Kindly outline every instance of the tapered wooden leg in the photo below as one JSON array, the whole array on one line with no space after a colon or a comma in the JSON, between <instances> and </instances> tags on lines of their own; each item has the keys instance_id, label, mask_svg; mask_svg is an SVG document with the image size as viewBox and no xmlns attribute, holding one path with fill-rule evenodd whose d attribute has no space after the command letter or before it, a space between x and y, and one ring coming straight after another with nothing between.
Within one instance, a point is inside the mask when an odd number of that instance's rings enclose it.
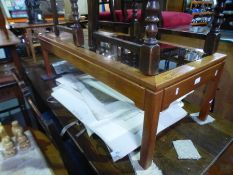
<instances>
[{"instance_id":1,"label":"tapered wooden leg","mask_svg":"<svg viewBox=\"0 0 233 175\"><path fill-rule=\"evenodd\" d=\"M141 147L140 156L140 164L144 169L148 168L151 164L152 162L155 144L157 128L159 116L161 109L163 95L163 91L160 91L156 93L154 93L148 90L146 90L145 101L145 110L144 121L143 130Z\"/></svg>"},{"instance_id":2,"label":"tapered wooden leg","mask_svg":"<svg viewBox=\"0 0 233 175\"><path fill-rule=\"evenodd\" d=\"M27 32L25 29L23 36L26 48L27 56L30 57L31 55L29 46L29 42L27 34Z\"/></svg>"},{"instance_id":3,"label":"tapered wooden leg","mask_svg":"<svg viewBox=\"0 0 233 175\"><path fill-rule=\"evenodd\" d=\"M33 59L34 63L36 63L36 58L35 49L33 45L33 38L31 29L29 28L30 29L26 29L26 32L29 44L30 49Z\"/></svg>"},{"instance_id":4,"label":"tapered wooden leg","mask_svg":"<svg viewBox=\"0 0 233 175\"><path fill-rule=\"evenodd\" d=\"M44 61L44 63L48 77L51 77L52 76L52 72L49 61L48 51L47 50L42 47L44 46L41 46L42 53Z\"/></svg>"},{"instance_id":5,"label":"tapered wooden leg","mask_svg":"<svg viewBox=\"0 0 233 175\"><path fill-rule=\"evenodd\" d=\"M223 71L223 67L224 63L221 68L217 71L216 76L217 77L213 80L211 80L207 83L206 87L204 95L203 93L203 97L202 99L200 113L198 118L203 121L205 120L207 116L209 111L210 111L212 103L214 99L215 95L218 85L221 75Z\"/></svg>"}]
</instances>

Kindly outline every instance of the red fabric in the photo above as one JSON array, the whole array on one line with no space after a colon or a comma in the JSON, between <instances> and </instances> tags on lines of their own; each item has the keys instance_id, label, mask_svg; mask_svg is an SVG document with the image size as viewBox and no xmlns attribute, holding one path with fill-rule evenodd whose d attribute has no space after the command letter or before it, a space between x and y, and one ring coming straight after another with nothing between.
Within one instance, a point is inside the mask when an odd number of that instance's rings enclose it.
<instances>
[{"instance_id":1,"label":"red fabric","mask_svg":"<svg viewBox=\"0 0 233 175\"><path fill-rule=\"evenodd\" d=\"M106 11L107 12L102 12L99 14L99 18L100 20L111 21L112 20L111 17L111 13Z\"/></svg>"},{"instance_id":2,"label":"red fabric","mask_svg":"<svg viewBox=\"0 0 233 175\"><path fill-rule=\"evenodd\" d=\"M190 14L179 12L166 11L162 11L163 23L163 27L173 27L185 25L189 25L191 23L192 19L193 18L191 14Z\"/></svg>"},{"instance_id":3,"label":"red fabric","mask_svg":"<svg viewBox=\"0 0 233 175\"><path fill-rule=\"evenodd\" d=\"M111 13L109 12L101 12L99 15L99 19L102 20L109 21L113 20L111 18ZM124 16L123 15L122 10L115 10L116 20L119 22L125 22L124 20ZM127 12L128 14L126 22L129 22L132 20L133 16L133 11L132 9L128 9ZM141 18L141 11L139 8L137 18L139 21Z\"/></svg>"},{"instance_id":4,"label":"red fabric","mask_svg":"<svg viewBox=\"0 0 233 175\"><path fill-rule=\"evenodd\" d=\"M162 11L163 25L163 27L174 27L184 25L188 25L191 23L192 19L193 18L191 14L184 13L180 12L166 11ZM99 19L101 20L112 21L110 12L101 12L99 16ZM119 22L124 22L124 18L123 15L122 10L115 10L116 20ZM133 12L132 9L128 9L127 12L128 13L127 20L125 21L129 22L131 21L133 16ZM141 20L141 11L139 8L137 18L139 20Z\"/></svg>"}]
</instances>

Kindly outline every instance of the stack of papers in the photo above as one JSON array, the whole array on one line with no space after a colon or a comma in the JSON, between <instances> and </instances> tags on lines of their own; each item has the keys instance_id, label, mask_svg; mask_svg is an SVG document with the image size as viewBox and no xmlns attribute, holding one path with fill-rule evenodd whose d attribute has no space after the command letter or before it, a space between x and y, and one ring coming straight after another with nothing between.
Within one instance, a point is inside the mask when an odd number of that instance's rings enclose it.
<instances>
[{"instance_id":1,"label":"stack of papers","mask_svg":"<svg viewBox=\"0 0 233 175\"><path fill-rule=\"evenodd\" d=\"M108 147L113 160L116 161L122 158L137 148L141 145L142 131L143 127L144 111L137 108L131 100L111 88L88 75L73 75L69 74L57 79L56 81L58 86L53 89L52 96L64 106L85 125L89 133L95 133L105 142ZM168 109L160 113L159 123L157 133L160 132L169 126L173 124L187 115L187 112L180 107L179 102L174 102Z\"/></svg>"}]
</instances>

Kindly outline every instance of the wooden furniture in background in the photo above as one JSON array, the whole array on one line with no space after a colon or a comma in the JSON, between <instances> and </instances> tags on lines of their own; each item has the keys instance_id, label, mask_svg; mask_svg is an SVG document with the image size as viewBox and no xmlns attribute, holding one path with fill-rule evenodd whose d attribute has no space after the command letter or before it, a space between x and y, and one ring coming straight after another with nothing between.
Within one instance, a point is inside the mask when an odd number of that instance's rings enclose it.
<instances>
[{"instance_id":1,"label":"wooden furniture in background","mask_svg":"<svg viewBox=\"0 0 233 175\"><path fill-rule=\"evenodd\" d=\"M193 17L192 24L193 25L206 25L211 22L211 20L213 12L213 1L211 0L206 1L202 0L200 1L192 0L190 5L190 9L192 12Z\"/></svg>"},{"instance_id":2,"label":"wooden furniture in background","mask_svg":"<svg viewBox=\"0 0 233 175\"><path fill-rule=\"evenodd\" d=\"M160 17L160 24L158 29L160 37L163 33L168 34L173 34L180 35L188 37L199 38L205 40L204 51L207 55L213 54L217 50L218 44L220 37L220 27L223 21L223 13L222 15L225 0L218 0L218 2L214 9L214 13L212 22L210 28L206 27L207 28L196 28L189 25L181 25L169 27L165 25L165 21L161 21L161 15L160 11L158 7L160 0L155 0L153 6L156 6L157 10L155 12L152 16ZM96 41L97 35L102 35L102 39L104 36L97 31L101 30L101 25L104 24L113 26L116 25L118 29L121 24L125 27L132 28L131 37L135 37L143 40L144 32L144 26L145 24L143 19L147 17L142 17L141 21L133 21L132 23L104 21L98 20L98 13L99 15L98 6L98 1L88 1L89 11L89 45L90 49L95 50L97 46L96 45ZM142 2L142 14L147 14L145 11L145 4L146 0ZM136 16L137 12L138 11L134 10L134 15L132 16ZM176 17L179 18L179 15Z\"/></svg>"},{"instance_id":3,"label":"wooden furniture in background","mask_svg":"<svg viewBox=\"0 0 233 175\"><path fill-rule=\"evenodd\" d=\"M72 33L73 37L73 42L74 42L76 46L83 46L84 44L84 38L82 26L80 24L79 11L78 4L78 0L70 0L71 4L72 13L73 19L73 25L69 26L71 27L66 27L59 25L58 18L58 14L56 5L56 1L55 0L51 0L51 4L53 11L53 17L54 27L54 31L57 37L58 37L61 29L61 31L65 31L71 33Z\"/></svg>"},{"instance_id":4,"label":"wooden furniture in background","mask_svg":"<svg viewBox=\"0 0 233 175\"><path fill-rule=\"evenodd\" d=\"M184 7L186 3L187 0L166 0L166 10L169 11L184 12Z\"/></svg>"},{"instance_id":5,"label":"wooden furniture in background","mask_svg":"<svg viewBox=\"0 0 233 175\"><path fill-rule=\"evenodd\" d=\"M2 72L1 70L0 75L0 101L1 103L12 99L17 99L18 104L13 106L9 106L6 108L2 110L0 110L0 113L5 113L10 112L10 111L15 109L20 108L21 111L23 115L25 123L28 125L32 124L31 123L30 120L26 107L23 94L22 94L20 89L18 85L13 76L6 72ZM0 68L3 70L4 70L1 66Z\"/></svg>"},{"instance_id":6,"label":"wooden furniture in background","mask_svg":"<svg viewBox=\"0 0 233 175\"><path fill-rule=\"evenodd\" d=\"M222 27L223 29L232 30L233 30L233 1L231 0L227 0L226 3L225 7L223 12L224 16L225 19L223 24Z\"/></svg>"},{"instance_id":7,"label":"wooden furniture in background","mask_svg":"<svg viewBox=\"0 0 233 175\"><path fill-rule=\"evenodd\" d=\"M224 5L226 0L218 0L216 5L214 9L214 13L210 28L208 27L195 27L185 26L181 26L170 28L160 27L159 29L159 33L162 34L169 34L182 35L180 36L195 38L202 39L205 41L203 49L206 54L209 55L215 53L217 50L220 38L220 28L223 22L223 11Z\"/></svg>"},{"instance_id":8,"label":"wooden furniture in background","mask_svg":"<svg viewBox=\"0 0 233 175\"><path fill-rule=\"evenodd\" d=\"M9 24L12 29L15 29L22 30L26 46L27 52L28 55L32 55L33 60L36 64L37 61L36 57L35 48L40 46L39 42L37 40L37 36L40 32L41 33L45 32L48 27L51 30L53 30L53 26L54 26L53 22L49 22L38 24L18 23ZM70 21L59 21L60 26L61 25L66 25L71 24L74 22Z\"/></svg>"},{"instance_id":9,"label":"wooden furniture in background","mask_svg":"<svg viewBox=\"0 0 233 175\"><path fill-rule=\"evenodd\" d=\"M12 58L15 65L19 72L22 73L22 67L20 61L20 59L17 53L16 48L17 45L20 41L19 40L11 31L7 30L7 31L9 38L6 37L8 36L6 36L4 31L2 30L0 30L0 48L8 48L10 50L11 58Z\"/></svg>"}]
</instances>

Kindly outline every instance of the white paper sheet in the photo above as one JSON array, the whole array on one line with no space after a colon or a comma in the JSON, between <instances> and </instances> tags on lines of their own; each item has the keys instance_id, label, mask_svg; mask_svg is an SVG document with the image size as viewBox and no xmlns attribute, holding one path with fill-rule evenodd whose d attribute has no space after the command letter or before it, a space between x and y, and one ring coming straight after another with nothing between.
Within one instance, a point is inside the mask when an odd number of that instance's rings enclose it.
<instances>
[{"instance_id":1,"label":"white paper sheet","mask_svg":"<svg viewBox=\"0 0 233 175\"><path fill-rule=\"evenodd\" d=\"M136 107L130 102L123 101L117 100L113 102L105 103L100 102L85 86L82 82L71 76L71 78L67 75L62 79L60 78L58 82L62 84L55 88L53 90L52 96L56 99L63 105L72 113L92 132L96 133L106 144L110 148L110 153L114 161L118 160L125 156L137 148L141 145L142 131L144 115L144 111L141 110ZM157 134L169 126L175 123L187 115L187 112L179 106L181 104L178 102L174 102L168 109L160 113L159 124L158 123ZM89 81L97 81L92 78L90 78ZM85 76L78 78L83 80Z\"/></svg>"},{"instance_id":2,"label":"white paper sheet","mask_svg":"<svg viewBox=\"0 0 233 175\"><path fill-rule=\"evenodd\" d=\"M192 141L190 140L175 140L177 141L173 141L173 144L177 153L178 157L178 159L195 159L197 160L201 158L201 157L194 145Z\"/></svg>"},{"instance_id":3,"label":"white paper sheet","mask_svg":"<svg viewBox=\"0 0 233 175\"><path fill-rule=\"evenodd\" d=\"M84 74L80 75L67 74L57 79L56 78L56 82L61 83L59 84L64 84L73 88L76 89L76 87L75 83L79 82L80 81L92 87L97 89L102 92L109 95L110 96L118 100L134 104L134 103L132 100L125 96L108 86L101 82L97 80L93 77L89 75Z\"/></svg>"}]
</instances>

